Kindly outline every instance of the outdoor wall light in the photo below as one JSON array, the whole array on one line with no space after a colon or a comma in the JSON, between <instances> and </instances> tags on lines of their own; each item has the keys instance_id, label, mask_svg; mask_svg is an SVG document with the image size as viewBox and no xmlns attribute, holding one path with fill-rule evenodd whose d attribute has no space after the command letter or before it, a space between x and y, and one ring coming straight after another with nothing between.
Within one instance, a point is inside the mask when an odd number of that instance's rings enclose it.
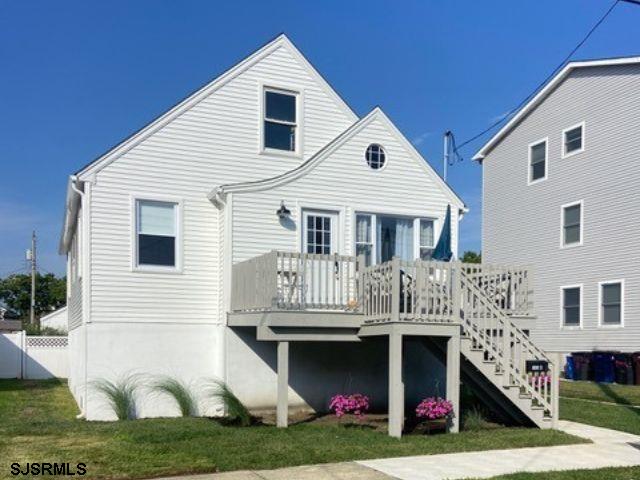
<instances>
[{"instance_id":1,"label":"outdoor wall light","mask_svg":"<svg viewBox=\"0 0 640 480\"><path fill-rule=\"evenodd\" d=\"M279 219L284 219L288 218L291 214L291 211L285 206L284 201L281 201L281 203L280 207L276 212L277 215Z\"/></svg>"}]
</instances>

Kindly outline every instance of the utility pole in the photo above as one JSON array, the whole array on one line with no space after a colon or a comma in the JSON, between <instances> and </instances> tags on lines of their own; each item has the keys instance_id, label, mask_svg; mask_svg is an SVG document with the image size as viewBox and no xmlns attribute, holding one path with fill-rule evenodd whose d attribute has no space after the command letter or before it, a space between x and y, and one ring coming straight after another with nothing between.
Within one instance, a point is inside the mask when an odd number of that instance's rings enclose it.
<instances>
[{"instance_id":1,"label":"utility pole","mask_svg":"<svg viewBox=\"0 0 640 480\"><path fill-rule=\"evenodd\" d=\"M449 150L450 152L449 144L451 133L451 131L446 131L444 134L444 146L443 144L444 151L443 162L444 166L443 171L443 176L445 183L447 180L447 173L449 161Z\"/></svg>"},{"instance_id":2,"label":"utility pole","mask_svg":"<svg viewBox=\"0 0 640 480\"><path fill-rule=\"evenodd\" d=\"M31 248L29 256L29 259L31 263L31 288L30 311L30 324L35 326L35 311L36 279L37 265L36 260L36 234L33 230L32 235Z\"/></svg>"}]
</instances>

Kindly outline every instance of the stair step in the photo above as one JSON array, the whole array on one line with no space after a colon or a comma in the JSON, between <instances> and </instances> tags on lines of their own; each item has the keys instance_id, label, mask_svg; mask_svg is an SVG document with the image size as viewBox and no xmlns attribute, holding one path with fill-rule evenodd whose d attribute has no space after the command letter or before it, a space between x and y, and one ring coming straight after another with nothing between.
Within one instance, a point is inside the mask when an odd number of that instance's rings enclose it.
<instances>
[{"instance_id":1,"label":"stair step","mask_svg":"<svg viewBox=\"0 0 640 480\"><path fill-rule=\"evenodd\" d=\"M533 410L545 410L545 407L537 405L532 405L530 408Z\"/></svg>"}]
</instances>

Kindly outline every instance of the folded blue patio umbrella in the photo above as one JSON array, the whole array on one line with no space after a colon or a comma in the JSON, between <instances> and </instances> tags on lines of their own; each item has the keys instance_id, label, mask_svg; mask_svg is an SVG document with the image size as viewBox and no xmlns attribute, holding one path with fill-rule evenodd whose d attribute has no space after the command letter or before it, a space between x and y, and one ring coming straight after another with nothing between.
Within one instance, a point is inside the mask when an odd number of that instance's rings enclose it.
<instances>
[{"instance_id":1,"label":"folded blue patio umbrella","mask_svg":"<svg viewBox=\"0 0 640 480\"><path fill-rule=\"evenodd\" d=\"M446 215L440 237L436 245L431 257L433 260L444 261L450 261L453 257L451 246L451 206L448 204Z\"/></svg>"}]
</instances>

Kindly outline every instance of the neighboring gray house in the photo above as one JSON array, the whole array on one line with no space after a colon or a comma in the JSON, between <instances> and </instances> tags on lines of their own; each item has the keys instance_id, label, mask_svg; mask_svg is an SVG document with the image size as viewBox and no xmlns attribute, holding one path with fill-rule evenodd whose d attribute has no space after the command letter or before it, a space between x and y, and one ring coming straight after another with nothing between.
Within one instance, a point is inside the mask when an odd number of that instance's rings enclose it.
<instances>
[{"instance_id":1,"label":"neighboring gray house","mask_svg":"<svg viewBox=\"0 0 640 480\"><path fill-rule=\"evenodd\" d=\"M529 326L533 340L548 352L607 350L640 351L640 261L638 257L638 228L640 221L640 57L570 62L475 155L483 168L483 261L531 264L534 271L535 315Z\"/></svg>"}]
</instances>

